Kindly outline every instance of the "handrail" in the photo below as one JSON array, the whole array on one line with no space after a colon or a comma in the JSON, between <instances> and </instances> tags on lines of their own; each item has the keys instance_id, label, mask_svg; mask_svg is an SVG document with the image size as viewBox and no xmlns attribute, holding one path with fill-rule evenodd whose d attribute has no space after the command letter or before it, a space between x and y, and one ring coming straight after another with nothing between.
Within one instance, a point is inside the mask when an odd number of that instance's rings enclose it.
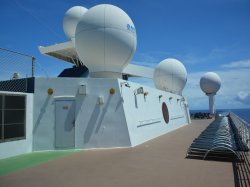
<instances>
[{"instance_id":1,"label":"handrail","mask_svg":"<svg viewBox=\"0 0 250 187\"><path fill-rule=\"evenodd\" d=\"M250 140L249 142L250 136L250 126L246 121L242 119L234 113L232 112L230 112L229 115L230 118L234 124L237 129L239 135L242 141L248 148L249 150L250 148Z\"/></svg>"}]
</instances>

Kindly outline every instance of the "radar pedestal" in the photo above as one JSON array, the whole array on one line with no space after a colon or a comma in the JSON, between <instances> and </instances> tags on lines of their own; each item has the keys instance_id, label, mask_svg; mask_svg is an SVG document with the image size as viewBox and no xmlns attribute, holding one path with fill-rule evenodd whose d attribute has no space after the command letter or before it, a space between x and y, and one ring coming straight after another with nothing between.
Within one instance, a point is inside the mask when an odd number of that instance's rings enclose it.
<instances>
[{"instance_id":1,"label":"radar pedestal","mask_svg":"<svg viewBox=\"0 0 250 187\"><path fill-rule=\"evenodd\" d=\"M200 82L200 86L202 90L209 98L209 111L211 115L214 115L215 113L214 101L214 97L219 89L220 89L221 84L221 80L219 76L216 73L212 72L207 72L201 77Z\"/></svg>"},{"instance_id":2,"label":"radar pedestal","mask_svg":"<svg viewBox=\"0 0 250 187\"><path fill-rule=\"evenodd\" d=\"M213 115L215 114L215 109L214 105L215 97L213 97L217 94L214 93L210 93L212 94L206 94L209 98L209 113Z\"/></svg>"}]
</instances>

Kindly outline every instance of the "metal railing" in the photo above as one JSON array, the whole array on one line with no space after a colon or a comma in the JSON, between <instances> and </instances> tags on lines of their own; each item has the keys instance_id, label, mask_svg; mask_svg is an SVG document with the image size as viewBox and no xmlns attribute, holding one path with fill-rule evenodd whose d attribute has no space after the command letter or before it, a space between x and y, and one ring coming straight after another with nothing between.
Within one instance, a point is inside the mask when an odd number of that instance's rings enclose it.
<instances>
[{"instance_id":1,"label":"metal railing","mask_svg":"<svg viewBox=\"0 0 250 187\"><path fill-rule=\"evenodd\" d=\"M7 49L1 48L0 49L0 91L7 91L22 92L26 92L27 90L27 78L34 77L35 75L35 57L15 51Z\"/></svg>"},{"instance_id":2,"label":"metal railing","mask_svg":"<svg viewBox=\"0 0 250 187\"><path fill-rule=\"evenodd\" d=\"M236 127L243 143L248 147L249 150L250 148L250 125L245 121L235 114L236 113L230 112L229 115L230 118Z\"/></svg>"}]
</instances>

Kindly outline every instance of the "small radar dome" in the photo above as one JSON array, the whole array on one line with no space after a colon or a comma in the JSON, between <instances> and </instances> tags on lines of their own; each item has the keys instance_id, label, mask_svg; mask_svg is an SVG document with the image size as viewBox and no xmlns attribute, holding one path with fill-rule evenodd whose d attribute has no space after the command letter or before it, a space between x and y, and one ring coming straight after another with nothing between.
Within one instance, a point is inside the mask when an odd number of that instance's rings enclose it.
<instances>
[{"instance_id":1,"label":"small radar dome","mask_svg":"<svg viewBox=\"0 0 250 187\"><path fill-rule=\"evenodd\" d=\"M88 9L85 8L81 6L75 6L71 8L65 13L65 14L63 22L63 26L64 32L68 38L73 39L75 37L75 33L76 27L79 21L84 14Z\"/></svg>"},{"instance_id":2,"label":"small radar dome","mask_svg":"<svg viewBox=\"0 0 250 187\"><path fill-rule=\"evenodd\" d=\"M157 89L167 91L178 94L182 94L181 93L187 81L187 72L185 66L179 61L175 59L169 58L160 62L156 67L154 73L154 83Z\"/></svg>"},{"instance_id":3,"label":"small radar dome","mask_svg":"<svg viewBox=\"0 0 250 187\"><path fill-rule=\"evenodd\" d=\"M83 61L90 71L90 76L95 77L121 77L121 73L128 64L132 58L135 52L137 43L135 26L130 18L124 11L119 8L115 6L106 4L101 4L103 5L98 5L91 8L86 12L78 24L76 30L76 37L75 35L76 42L75 44L77 53L81 61Z\"/></svg>"},{"instance_id":4,"label":"small radar dome","mask_svg":"<svg viewBox=\"0 0 250 187\"><path fill-rule=\"evenodd\" d=\"M208 72L206 73L201 77L200 82L200 86L203 92L207 93L205 94L209 94L216 93L220 88L221 84L221 80L220 78L216 73L212 72Z\"/></svg>"}]
</instances>

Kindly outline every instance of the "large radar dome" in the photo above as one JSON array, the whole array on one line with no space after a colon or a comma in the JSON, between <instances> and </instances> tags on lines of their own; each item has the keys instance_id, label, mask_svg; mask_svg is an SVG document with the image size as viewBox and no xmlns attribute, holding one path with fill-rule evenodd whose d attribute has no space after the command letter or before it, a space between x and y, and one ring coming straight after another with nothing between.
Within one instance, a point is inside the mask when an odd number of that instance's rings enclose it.
<instances>
[{"instance_id":1,"label":"large radar dome","mask_svg":"<svg viewBox=\"0 0 250 187\"><path fill-rule=\"evenodd\" d=\"M209 94L216 93L220 88L221 84L221 80L220 78L216 73L212 72L208 72L206 73L201 77L200 82L200 86L203 92L207 93L205 94Z\"/></svg>"},{"instance_id":2,"label":"large radar dome","mask_svg":"<svg viewBox=\"0 0 250 187\"><path fill-rule=\"evenodd\" d=\"M103 5L98 5L91 8L86 12L78 24L76 30L76 42L75 44L77 53L81 61L83 61L89 69L92 76L98 75L99 76L112 76L121 75L122 70L127 66L133 56L135 52L137 43L135 26L130 18L124 11L117 7L112 5L102 4Z\"/></svg>"},{"instance_id":3,"label":"large radar dome","mask_svg":"<svg viewBox=\"0 0 250 187\"><path fill-rule=\"evenodd\" d=\"M182 94L181 93L187 81L187 72L185 66L179 61L175 59L169 58L160 62L156 67L154 73L154 83L156 87L157 88L161 90L167 91L178 94Z\"/></svg>"},{"instance_id":4,"label":"large radar dome","mask_svg":"<svg viewBox=\"0 0 250 187\"><path fill-rule=\"evenodd\" d=\"M76 27L79 21L82 17L84 14L88 9L85 8L81 6L75 6L71 8L65 13L65 14L63 22L63 26L64 32L70 39L73 39L75 37L75 33Z\"/></svg>"}]
</instances>

